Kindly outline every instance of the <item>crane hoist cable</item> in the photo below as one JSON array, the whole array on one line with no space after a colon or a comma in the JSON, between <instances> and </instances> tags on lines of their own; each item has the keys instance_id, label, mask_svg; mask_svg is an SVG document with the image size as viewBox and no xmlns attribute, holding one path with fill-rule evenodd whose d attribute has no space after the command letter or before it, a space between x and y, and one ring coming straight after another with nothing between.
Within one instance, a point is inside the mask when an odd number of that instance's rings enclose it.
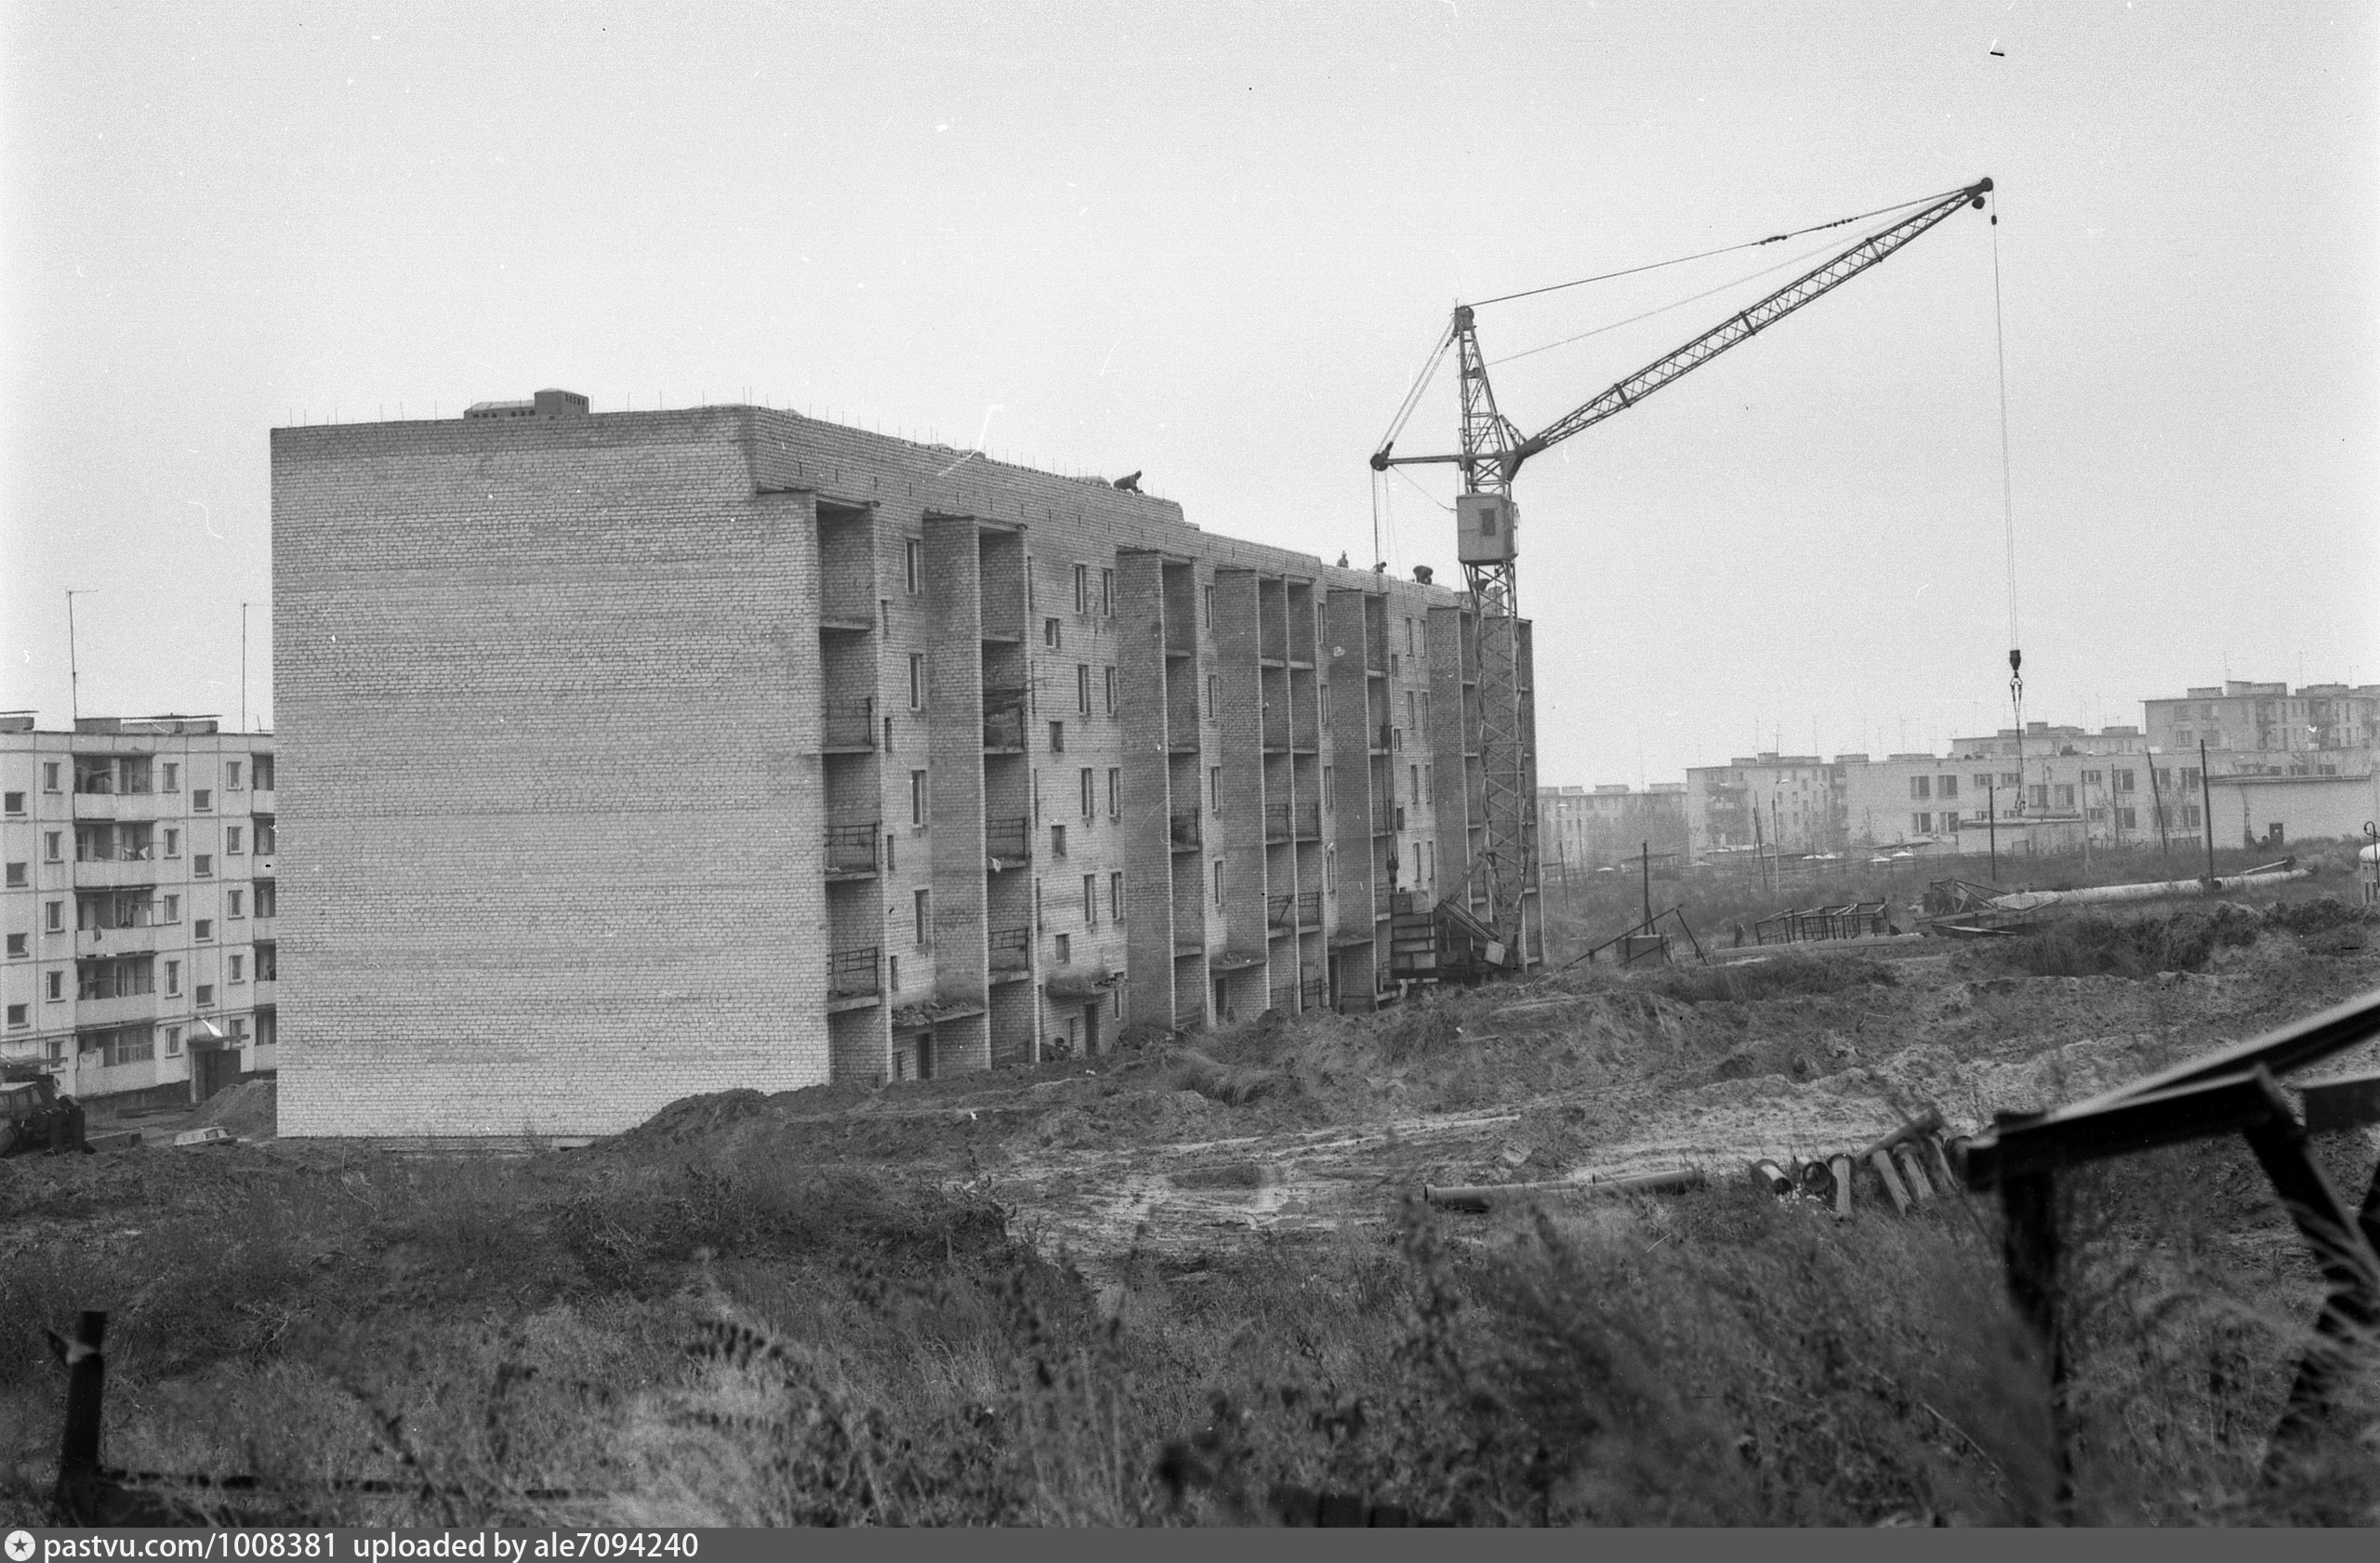
<instances>
[{"instance_id":1,"label":"crane hoist cable","mask_svg":"<svg viewBox=\"0 0 2380 1563\"><path fill-rule=\"evenodd\" d=\"M1780 242L1937 201L1957 192L1948 191L1764 237L1659 261L1474 301L1474 308L1518 299L1634 274Z\"/></svg>"},{"instance_id":2,"label":"crane hoist cable","mask_svg":"<svg viewBox=\"0 0 2380 1563\"><path fill-rule=\"evenodd\" d=\"M1526 358L1616 330L1726 292L1828 252L1835 246L1831 243L1806 250L1720 285L1625 318L1555 341L1509 353L1488 361L1491 367Z\"/></svg>"},{"instance_id":3,"label":"crane hoist cable","mask_svg":"<svg viewBox=\"0 0 2380 1563\"><path fill-rule=\"evenodd\" d=\"M2003 483L2003 526L2009 645L2010 689L2019 776L2022 777L2024 735L2022 659L2018 614L2017 583L2004 343L2004 315L1997 229L1998 218L1996 201L1989 221L1991 237L1995 341ZM2020 782L2016 811L2022 813L2024 798Z\"/></svg>"}]
</instances>

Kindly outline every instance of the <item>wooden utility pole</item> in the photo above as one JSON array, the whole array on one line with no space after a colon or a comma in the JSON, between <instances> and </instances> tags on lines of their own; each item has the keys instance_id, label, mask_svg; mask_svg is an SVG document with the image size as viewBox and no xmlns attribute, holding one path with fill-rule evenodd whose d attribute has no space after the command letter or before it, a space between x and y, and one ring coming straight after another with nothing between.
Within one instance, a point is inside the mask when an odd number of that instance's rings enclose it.
<instances>
[{"instance_id":1,"label":"wooden utility pole","mask_svg":"<svg viewBox=\"0 0 2380 1563\"><path fill-rule=\"evenodd\" d=\"M1987 781L1988 819L1988 843L1990 854L1990 882L1997 889L1996 812L1996 781Z\"/></svg>"},{"instance_id":2,"label":"wooden utility pole","mask_svg":"<svg viewBox=\"0 0 2380 1563\"><path fill-rule=\"evenodd\" d=\"M1640 841L1640 865L1642 876L1644 921L1648 924L1654 920L1650 905L1649 885L1649 841Z\"/></svg>"},{"instance_id":3,"label":"wooden utility pole","mask_svg":"<svg viewBox=\"0 0 2380 1563\"><path fill-rule=\"evenodd\" d=\"M2202 738L2198 742L2202 762L2201 772L2202 799L2203 834L2206 851L2206 878L2211 888L2215 876L2215 863L2214 832L2211 800L2211 783L2205 742Z\"/></svg>"},{"instance_id":4,"label":"wooden utility pole","mask_svg":"<svg viewBox=\"0 0 2380 1563\"><path fill-rule=\"evenodd\" d=\"M2155 811L2161 840L2161 861L2170 861L2170 836L2162 798L2162 786L2155 762L2156 756L2151 752L2148 757L2152 788L2152 803Z\"/></svg>"}]
</instances>

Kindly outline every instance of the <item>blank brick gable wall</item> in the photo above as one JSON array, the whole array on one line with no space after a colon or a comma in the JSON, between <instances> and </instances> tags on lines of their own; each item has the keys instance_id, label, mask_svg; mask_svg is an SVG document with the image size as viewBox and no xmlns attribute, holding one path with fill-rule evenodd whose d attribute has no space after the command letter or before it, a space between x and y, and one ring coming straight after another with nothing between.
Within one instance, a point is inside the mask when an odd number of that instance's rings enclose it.
<instances>
[{"instance_id":1,"label":"blank brick gable wall","mask_svg":"<svg viewBox=\"0 0 2380 1563\"><path fill-rule=\"evenodd\" d=\"M1452 603L1452 593L1197 529L1172 502L762 409L718 407L676 412L304 428L273 432L275 588L280 638L283 1121L291 1135L604 1133L693 1092L813 1084L829 1074L815 496L873 510L887 611L878 688L896 730L878 811L901 850L883 898L885 951L903 954L905 993L975 999L983 985L980 929L915 948L910 893L961 868L981 895L980 855L945 840L948 777L932 777L933 830L909 828L908 771L981 767L976 710L907 710L908 654L949 656L947 617L905 589L901 538L929 535L929 514L1020 528L1038 579L1027 639L1038 684L1031 754L1046 808L1031 874L1046 877L1051 933L1077 930L1076 963L1123 953L1131 1014L1162 1025L1174 1015L1167 815L1202 801L1167 788L1166 681L1150 550L1197 562L1197 581L1230 566L1389 598L1395 615ZM1080 875L1129 874L1131 915L1082 940ZM1090 629L1072 614L1071 566L1117 570L1117 616ZM1064 860L1043 855L1089 764L1103 815ZM1122 700L1113 720L1097 687L1087 734L1070 685L1074 662L1119 667ZM1182 854L1187 937L1197 938L1206 909L1205 854ZM1344 735L1339 786L1362 788L1361 722ZM1203 638L1184 708L1195 732L1210 659ZM948 1039L947 1066L989 1056L972 1032ZM1104 772L1124 775L1121 825L1104 818ZM1068 722L1068 752L1043 753L1049 718ZM1064 620L1063 650L1041 646L1038 618ZM1350 924L1368 925L1368 896L1344 902ZM937 924L972 899L936 895ZM1196 624L1195 590L1173 610Z\"/></svg>"},{"instance_id":2,"label":"blank brick gable wall","mask_svg":"<svg viewBox=\"0 0 2380 1563\"><path fill-rule=\"evenodd\" d=\"M272 452L284 868L282 1131L288 1135L609 1132L635 1122L675 1097L737 1085L783 1090L825 1080L827 1064L817 945L822 928L814 532L808 507L755 496L740 417L718 410L629 419L562 418L276 430Z\"/></svg>"}]
</instances>

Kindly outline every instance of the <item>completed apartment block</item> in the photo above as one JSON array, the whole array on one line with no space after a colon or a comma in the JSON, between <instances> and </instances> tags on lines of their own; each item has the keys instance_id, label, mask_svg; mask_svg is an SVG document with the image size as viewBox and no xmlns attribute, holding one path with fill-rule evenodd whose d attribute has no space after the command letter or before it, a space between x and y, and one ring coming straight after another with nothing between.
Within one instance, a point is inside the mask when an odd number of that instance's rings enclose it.
<instances>
[{"instance_id":1,"label":"completed apartment block","mask_svg":"<svg viewBox=\"0 0 2380 1563\"><path fill-rule=\"evenodd\" d=\"M32 714L0 715L0 925L6 954L0 961L0 1059L38 1061L58 1076L60 1090L83 1098L193 1100L240 1078L275 1069L278 989L277 800L273 741L268 735L221 733L214 718L79 719L73 732L36 731Z\"/></svg>"},{"instance_id":2,"label":"completed apartment block","mask_svg":"<svg viewBox=\"0 0 2380 1563\"><path fill-rule=\"evenodd\" d=\"M688 1093L924 1076L1106 1050L1127 1028L1180 1029L1275 1011L1369 1007L1389 990L1392 896L1470 901L1462 871L1481 842L1475 630L1463 595L1199 530L1159 498L749 406L597 415L561 392L451 420L281 429L272 437L278 696L290 879L290 1026L280 1106L286 1134L609 1133Z\"/></svg>"}]
</instances>

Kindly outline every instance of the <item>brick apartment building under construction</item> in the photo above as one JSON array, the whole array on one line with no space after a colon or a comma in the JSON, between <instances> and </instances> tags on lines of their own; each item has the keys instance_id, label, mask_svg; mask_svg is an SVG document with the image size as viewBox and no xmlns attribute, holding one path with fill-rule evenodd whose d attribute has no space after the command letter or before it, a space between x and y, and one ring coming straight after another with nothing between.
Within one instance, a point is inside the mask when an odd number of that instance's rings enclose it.
<instances>
[{"instance_id":1,"label":"brick apartment building under construction","mask_svg":"<svg viewBox=\"0 0 2380 1563\"><path fill-rule=\"evenodd\" d=\"M1273 1010L1367 1009L1391 990L1391 894L1455 898L1482 832L1471 618L1462 594L1199 531L1169 501L748 405L592 416L580 397L549 391L453 419L277 429L271 441L283 878L281 1132L296 1135L602 1133L689 1093L925 1076L1108 1048L1125 1027L1184 1028ZM1539 954L1533 888L1525 950Z\"/></svg>"}]
</instances>

